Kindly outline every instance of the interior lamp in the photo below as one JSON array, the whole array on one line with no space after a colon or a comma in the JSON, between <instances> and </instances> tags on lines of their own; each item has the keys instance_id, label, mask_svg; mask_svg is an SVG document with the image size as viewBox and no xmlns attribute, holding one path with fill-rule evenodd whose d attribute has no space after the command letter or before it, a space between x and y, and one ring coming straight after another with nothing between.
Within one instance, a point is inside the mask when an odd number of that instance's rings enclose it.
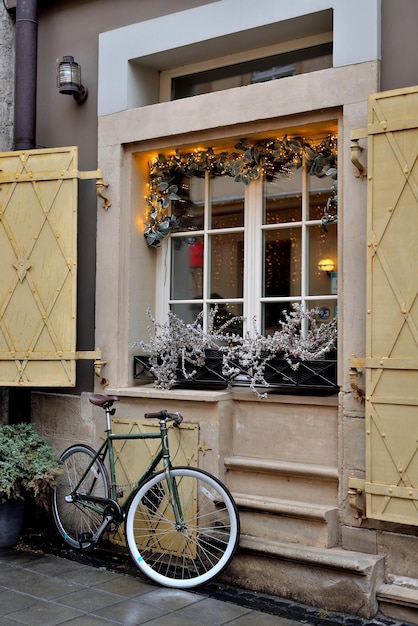
<instances>
[{"instance_id":1,"label":"interior lamp","mask_svg":"<svg viewBox=\"0 0 418 626\"><path fill-rule=\"evenodd\" d=\"M60 93L70 95L72 95L78 104L82 104L87 98L88 94L88 90L81 82L81 66L75 61L73 56L63 56L63 60L57 63L57 84Z\"/></svg>"},{"instance_id":2,"label":"interior lamp","mask_svg":"<svg viewBox=\"0 0 418 626\"><path fill-rule=\"evenodd\" d=\"M332 259L326 258L322 259L318 262L318 269L321 271L327 272L329 274L334 271L335 265L335 264Z\"/></svg>"}]
</instances>

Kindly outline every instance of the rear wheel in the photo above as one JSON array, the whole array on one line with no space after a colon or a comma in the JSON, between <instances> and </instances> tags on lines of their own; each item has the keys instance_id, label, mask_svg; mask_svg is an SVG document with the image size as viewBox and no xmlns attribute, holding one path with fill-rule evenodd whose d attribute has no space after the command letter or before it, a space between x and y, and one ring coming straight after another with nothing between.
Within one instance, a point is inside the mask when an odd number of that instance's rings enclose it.
<instances>
[{"instance_id":1,"label":"rear wheel","mask_svg":"<svg viewBox=\"0 0 418 626\"><path fill-rule=\"evenodd\" d=\"M90 547L92 543L92 538L102 522L104 505L80 501L67 501L66 497L70 496L83 477L83 479L77 489L77 493L103 498L109 498L110 492L108 474L102 461L98 459L93 460L96 454L94 450L87 445L74 445L66 450L60 458L63 464L63 473L58 476L57 483L52 496L52 512L58 530L67 543L73 548L84 549Z\"/></svg>"},{"instance_id":2,"label":"rear wheel","mask_svg":"<svg viewBox=\"0 0 418 626\"><path fill-rule=\"evenodd\" d=\"M201 470L187 467L181 467L170 470L181 513L181 520L176 520L166 475L164 471L152 476L139 487L129 507L125 524L126 540L132 557L139 569L150 578L159 584L180 588L190 588L206 583L218 575L230 562L238 545L239 537L239 519L237 509L231 495L218 479Z\"/></svg>"}]
</instances>

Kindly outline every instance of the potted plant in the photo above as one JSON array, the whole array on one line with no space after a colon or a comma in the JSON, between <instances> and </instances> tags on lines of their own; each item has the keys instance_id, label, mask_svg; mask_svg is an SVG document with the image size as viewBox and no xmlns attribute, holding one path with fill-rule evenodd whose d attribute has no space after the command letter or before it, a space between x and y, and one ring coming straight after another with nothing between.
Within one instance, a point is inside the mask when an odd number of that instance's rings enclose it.
<instances>
[{"instance_id":1,"label":"potted plant","mask_svg":"<svg viewBox=\"0 0 418 626\"><path fill-rule=\"evenodd\" d=\"M210 311L209 332L203 332L201 312L193 323L186 323L172 312L168 312L168 317L165 323L156 322L149 309L147 313L153 325L153 329L148 326L149 342L136 342L133 347L139 347L144 354L135 358L136 370L142 375L149 373L155 380L156 387L163 389L169 389L175 384L189 383L196 381L202 384L213 384L225 387L227 383L222 371L222 365L223 357L219 350L219 345L224 339L222 332L228 325L229 321L216 331L213 330L214 320L217 314L217 306Z\"/></svg>"},{"instance_id":2,"label":"potted plant","mask_svg":"<svg viewBox=\"0 0 418 626\"><path fill-rule=\"evenodd\" d=\"M17 543L23 526L24 506L26 498L31 498L38 504L47 506L50 487L54 485L56 477L61 471L61 466L60 462L53 452L48 440L38 433L33 424L22 423L13 425L0 425L0 548L11 547Z\"/></svg>"},{"instance_id":3,"label":"potted plant","mask_svg":"<svg viewBox=\"0 0 418 626\"><path fill-rule=\"evenodd\" d=\"M336 361L328 357L335 345L337 333L336 320L329 323L318 323L318 309L306 310L299 304L294 304L291 312L283 312L284 320L280 322L281 328L272 335L264 336L257 331L255 319L253 333L247 332L244 336L227 330L234 327L237 318L233 318L214 331L214 320L217 314L216 308L211 311L208 332L203 332L201 314L193 324L187 324L170 311L166 323L158 323L148 311L154 327L153 332L149 327L150 341L133 344L140 347L144 355L135 357L135 377L139 378L146 374L151 374L158 388L169 389L175 384L195 381L201 384L207 382L208 371L215 376L215 381L224 385L247 384L261 398L266 396L258 391L258 387L267 387L274 383L275 388L302 390L316 379L316 390L325 389L335 391L335 377ZM334 370L331 377L329 370ZM305 326L306 332L301 331Z\"/></svg>"},{"instance_id":4,"label":"potted plant","mask_svg":"<svg viewBox=\"0 0 418 626\"><path fill-rule=\"evenodd\" d=\"M301 304L294 303L290 312L283 310L284 319L280 321L281 328L270 335L265 336L259 333L256 326L256 320L253 321L253 333L247 332L243 337L232 334L227 336L226 345L220 349L224 352L224 373L233 382L237 374L241 379L244 372L247 376L248 382L252 390L261 398L267 395L259 392L257 387L267 387L274 384L276 389L281 388L287 391L294 389L299 392L306 388L319 390L327 387L331 390L334 386L327 370L336 366L336 361L329 358L335 346L337 335L337 324L335 319L329 323L318 322L318 309L305 310Z\"/></svg>"}]
</instances>

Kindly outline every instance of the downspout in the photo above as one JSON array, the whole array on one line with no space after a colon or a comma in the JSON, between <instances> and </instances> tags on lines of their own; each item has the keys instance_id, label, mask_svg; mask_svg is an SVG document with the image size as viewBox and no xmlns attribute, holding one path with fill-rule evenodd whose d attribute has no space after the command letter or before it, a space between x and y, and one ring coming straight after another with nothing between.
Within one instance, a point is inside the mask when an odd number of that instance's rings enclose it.
<instances>
[{"instance_id":1,"label":"downspout","mask_svg":"<svg viewBox=\"0 0 418 626\"><path fill-rule=\"evenodd\" d=\"M38 0L17 0L16 13L15 65L15 97L14 120L14 150L34 149L36 145L36 128L37 64L38 8Z\"/></svg>"},{"instance_id":2,"label":"downspout","mask_svg":"<svg viewBox=\"0 0 418 626\"><path fill-rule=\"evenodd\" d=\"M36 123L37 69L38 7L38 0L17 0L16 9L15 44L15 84L14 107L14 150L24 150L36 148ZM9 391L8 419L11 424L21 422L29 422L31 411L31 395L29 390L11 387Z\"/></svg>"}]
</instances>

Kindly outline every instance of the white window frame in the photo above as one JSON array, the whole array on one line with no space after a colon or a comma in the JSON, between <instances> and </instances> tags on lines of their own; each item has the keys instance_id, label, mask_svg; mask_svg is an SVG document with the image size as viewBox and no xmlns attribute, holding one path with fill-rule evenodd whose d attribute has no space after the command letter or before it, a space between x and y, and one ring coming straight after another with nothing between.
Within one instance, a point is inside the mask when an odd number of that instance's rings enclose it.
<instances>
[{"instance_id":1,"label":"white window frame","mask_svg":"<svg viewBox=\"0 0 418 626\"><path fill-rule=\"evenodd\" d=\"M321 225L321 221L309 219L309 173L304 167L302 177L302 213L301 220L296 222L285 222L278 224L263 224L263 190L264 180L252 181L244 187L244 226L224 229L208 229L209 212L206 208L209 204L210 185L205 184L204 230L193 231L193 236L204 236L203 287L203 303L210 303L212 299L206 298L210 264L208 257L209 251L208 238L212 234L244 232L244 273L243 298L225 298L229 302L243 303L243 331L252 333L254 317L259 330L262 317L262 304L270 302L300 302L307 308L311 308L310 303L314 301L338 301L338 294L308 295L309 227ZM288 229L290 224L293 228L301 228L301 296L262 297L263 265L264 261L263 244L263 233L270 230ZM166 319L171 305L175 303L192 303L188 300L174 300L170 298L171 256L170 252L171 244L170 237L176 237L175 233L164 241L158 256L157 273L159 289L157 289L156 305L157 319ZM207 322L207 307L204 306L204 321L205 327ZM177 236L185 236L190 231L180 231ZM208 172L205 180L209 180Z\"/></svg>"}]
</instances>

